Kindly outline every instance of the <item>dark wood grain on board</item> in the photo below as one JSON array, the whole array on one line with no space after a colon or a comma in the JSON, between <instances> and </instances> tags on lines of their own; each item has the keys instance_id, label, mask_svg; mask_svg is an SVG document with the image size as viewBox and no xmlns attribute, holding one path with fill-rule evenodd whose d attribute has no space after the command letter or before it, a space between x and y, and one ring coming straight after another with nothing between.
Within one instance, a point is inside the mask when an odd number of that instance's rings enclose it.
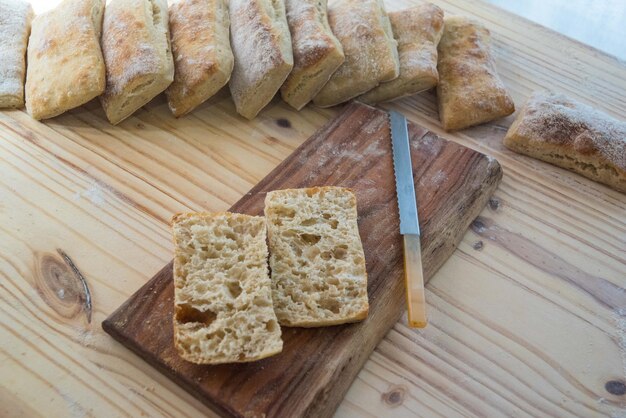
<instances>
[{"instance_id":1,"label":"dark wood grain on board","mask_svg":"<svg viewBox=\"0 0 626 418\"><path fill-rule=\"evenodd\" d=\"M215 410L225 416L242 417L324 417L332 415L362 366L377 344L405 311L401 239L395 191L388 120L386 112L356 103L347 106L341 114L317 132L231 208L231 211L257 215L262 214L265 192L278 189L330 185L351 187L357 195L360 232L363 242L367 263L370 316L362 323L314 329L283 328L284 350L279 355L253 363L212 366L200 366L185 362L177 354L173 345L172 324L173 289L171 262L107 319L103 323L104 330ZM452 253L472 221L486 204L502 177L500 165L494 159L441 138L411 123L409 129L422 235L424 273L427 281Z\"/></svg>"}]
</instances>

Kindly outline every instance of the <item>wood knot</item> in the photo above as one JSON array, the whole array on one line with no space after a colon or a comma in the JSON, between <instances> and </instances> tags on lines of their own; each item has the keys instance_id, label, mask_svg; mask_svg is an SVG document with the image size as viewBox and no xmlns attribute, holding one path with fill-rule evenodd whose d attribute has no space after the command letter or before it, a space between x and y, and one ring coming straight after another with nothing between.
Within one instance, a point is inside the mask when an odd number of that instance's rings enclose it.
<instances>
[{"instance_id":1,"label":"wood knot","mask_svg":"<svg viewBox=\"0 0 626 418\"><path fill-rule=\"evenodd\" d=\"M626 385L624 382L617 380L610 380L612 381L608 381L605 385L605 388L609 393L613 395L622 396L626 394Z\"/></svg>"},{"instance_id":2,"label":"wood knot","mask_svg":"<svg viewBox=\"0 0 626 418\"><path fill-rule=\"evenodd\" d=\"M479 241L474 242L473 246L472 244L473 249L477 251L481 251L484 247L484 245L483 241L479 240Z\"/></svg>"},{"instance_id":3,"label":"wood knot","mask_svg":"<svg viewBox=\"0 0 626 418\"><path fill-rule=\"evenodd\" d=\"M59 257L53 254L45 253L39 257L35 274L35 288L46 304L61 316L70 319L77 317L81 312L85 312L88 322L91 322L91 297L87 283L78 269L66 253L58 249Z\"/></svg>"},{"instance_id":4,"label":"wood knot","mask_svg":"<svg viewBox=\"0 0 626 418\"><path fill-rule=\"evenodd\" d=\"M480 234L484 232L488 227L485 218L479 217L475 218L471 225L472 230L478 234Z\"/></svg>"},{"instance_id":5,"label":"wood knot","mask_svg":"<svg viewBox=\"0 0 626 418\"><path fill-rule=\"evenodd\" d=\"M288 119L284 118L280 118L276 120L276 123L279 127L284 128L291 128L292 126L291 122Z\"/></svg>"},{"instance_id":6,"label":"wood knot","mask_svg":"<svg viewBox=\"0 0 626 418\"><path fill-rule=\"evenodd\" d=\"M382 401L389 406L393 408L400 406L404 401L406 397L408 390L405 385L392 385L389 390L381 395Z\"/></svg>"},{"instance_id":7,"label":"wood knot","mask_svg":"<svg viewBox=\"0 0 626 418\"><path fill-rule=\"evenodd\" d=\"M494 211L498 210L500 205L500 201L498 199L494 198L490 198L488 202L489 208Z\"/></svg>"}]
</instances>

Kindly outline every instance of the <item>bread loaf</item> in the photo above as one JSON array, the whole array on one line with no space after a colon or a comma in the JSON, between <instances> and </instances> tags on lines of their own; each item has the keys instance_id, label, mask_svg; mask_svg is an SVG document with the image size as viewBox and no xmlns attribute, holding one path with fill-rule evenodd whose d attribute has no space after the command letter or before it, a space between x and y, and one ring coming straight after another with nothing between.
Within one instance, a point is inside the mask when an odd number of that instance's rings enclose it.
<instances>
[{"instance_id":1,"label":"bread loaf","mask_svg":"<svg viewBox=\"0 0 626 418\"><path fill-rule=\"evenodd\" d=\"M328 10L330 28L339 40L344 50L345 61L334 74L313 100L316 106L325 107L337 105L368 91L383 82L392 80L399 76L399 64L397 46L382 0L338 0Z\"/></svg>"},{"instance_id":2,"label":"bread loaf","mask_svg":"<svg viewBox=\"0 0 626 418\"><path fill-rule=\"evenodd\" d=\"M265 211L268 228L274 309L281 325L301 327L325 326L358 321L366 318L368 313L367 278L364 254L357 223L356 196L348 189L333 187L318 187L316 188L281 190L268 193L265 200Z\"/></svg>"},{"instance_id":3,"label":"bread loaf","mask_svg":"<svg viewBox=\"0 0 626 418\"><path fill-rule=\"evenodd\" d=\"M235 60L232 76L229 84L233 100L238 113L251 120L270 102L289 74L293 66L293 57L289 29L287 25L283 0L230 0L229 8L231 21L231 44Z\"/></svg>"},{"instance_id":4,"label":"bread loaf","mask_svg":"<svg viewBox=\"0 0 626 418\"><path fill-rule=\"evenodd\" d=\"M228 5L225 0L182 0L173 4L169 10L169 19L175 70L174 81L166 91L169 106L173 114L178 117L188 113L211 97L227 84L232 72L234 61L230 45Z\"/></svg>"},{"instance_id":5,"label":"bread loaf","mask_svg":"<svg viewBox=\"0 0 626 418\"><path fill-rule=\"evenodd\" d=\"M513 150L573 171L591 179L605 184L626 194L626 123L615 119L591 107L560 94L544 91L539 91L533 93L504 138L504 145Z\"/></svg>"},{"instance_id":6,"label":"bread loaf","mask_svg":"<svg viewBox=\"0 0 626 418\"><path fill-rule=\"evenodd\" d=\"M27 75L25 87L26 108L32 117L39 120L53 117L87 102L101 94L105 87L105 68L99 41L100 40L104 0L65 0L54 9L38 16L33 20L27 55Z\"/></svg>"},{"instance_id":7,"label":"bread loaf","mask_svg":"<svg viewBox=\"0 0 626 418\"><path fill-rule=\"evenodd\" d=\"M281 331L272 307L271 287L267 264L266 226L264 218L230 213L189 213L173 216L172 223L175 248L174 268L175 300L174 331L175 345L181 357L188 361L200 364L212 364L254 361L279 353L282 349Z\"/></svg>"},{"instance_id":8,"label":"bread loaf","mask_svg":"<svg viewBox=\"0 0 626 418\"><path fill-rule=\"evenodd\" d=\"M456 16L444 18L444 32L438 47L438 62L439 82L437 86L437 93L439 104L439 116L444 129L449 131L461 129L480 124L512 114L515 110L513 101L505 88L496 71L495 62L491 48L491 39L489 31L479 23L463 17Z\"/></svg>"},{"instance_id":9,"label":"bread loaf","mask_svg":"<svg viewBox=\"0 0 626 418\"><path fill-rule=\"evenodd\" d=\"M20 108L24 106L24 87L26 72L26 52L33 14L31 5L23 0L0 0L0 108Z\"/></svg>"},{"instance_id":10,"label":"bread loaf","mask_svg":"<svg viewBox=\"0 0 626 418\"><path fill-rule=\"evenodd\" d=\"M302 109L320 90L324 86L331 76L344 61L343 48L329 27L327 16L327 0L285 0L287 20L291 34L294 59L294 67L281 89L281 93L283 100L298 110Z\"/></svg>"},{"instance_id":11,"label":"bread loaf","mask_svg":"<svg viewBox=\"0 0 626 418\"><path fill-rule=\"evenodd\" d=\"M389 17L394 36L398 43L398 47L400 66L400 76L394 80L383 83L361 96L359 100L365 103L374 104L412 95L436 86L439 78L437 68L437 47L443 31L443 11L438 7L429 3L407 9L389 13Z\"/></svg>"},{"instance_id":12,"label":"bread loaf","mask_svg":"<svg viewBox=\"0 0 626 418\"><path fill-rule=\"evenodd\" d=\"M112 124L117 124L131 115L168 87L174 79L174 67L170 47L167 0L111 0L106 7L103 25L102 48L106 65L106 90L100 98L107 117Z\"/></svg>"}]
</instances>

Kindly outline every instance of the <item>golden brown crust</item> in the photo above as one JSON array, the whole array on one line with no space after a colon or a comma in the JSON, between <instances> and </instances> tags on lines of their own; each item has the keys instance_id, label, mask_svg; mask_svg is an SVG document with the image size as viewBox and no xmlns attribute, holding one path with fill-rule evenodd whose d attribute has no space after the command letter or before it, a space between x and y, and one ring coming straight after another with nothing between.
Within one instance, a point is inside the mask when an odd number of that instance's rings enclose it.
<instances>
[{"instance_id":1,"label":"golden brown crust","mask_svg":"<svg viewBox=\"0 0 626 418\"><path fill-rule=\"evenodd\" d=\"M344 49L345 61L331 77L328 82L313 99L316 106L327 107L337 105L366 92L383 82L392 80L399 76L399 66L397 46L382 0L342 0L329 9L328 16L330 26L334 34L338 38Z\"/></svg>"},{"instance_id":2,"label":"golden brown crust","mask_svg":"<svg viewBox=\"0 0 626 418\"><path fill-rule=\"evenodd\" d=\"M626 123L617 120L593 108L562 95L544 91L539 91L533 93L504 138L504 145L513 150L576 172L591 179L605 184L619 191L626 192Z\"/></svg>"},{"instance_id":3,"label":"golden brown crust","mask_svg":"<svg viewBox=\"0 0 626 418\"><path fill-rule=\"evenodd\" d=\"M24 85L26 73L26 52L33 14L32 5L22 0L0 0L0 108L20 108L24 106Z\"/></svg>"},{"instance_id":4,"label":"golden brown crust","mask_svg":"<svg viewBox=\"0 0 626 418\"><path fill-rule=\"evenodd\" d=\"M112 0L106 7L103 25L102 48L106 66L106 90L100 99L110 122L116 124L125 119L168 87L174 76L174 67L170 49L167 6L166 0Z\"/></svg>"},{"instance_id":5,"label":"golden brown crust","mask_svg":"<svg viewBox=\"0 0 626 418\"><path fill-rule=\"evenodd\" d=\"M166 91L169 107L176 117L186 114L218 92L227 83L230 78L234 62L229 39L229 21L227 3L223 0L183 0L173 4L169 11L169 17L175 72L174 81Z\"/></svg>"},{"instance_id":6,"label":"golden brown crust","mask_svg":"<svg viewBox=\"0 0 626 418\"><path fill-rule=\"evenodd\" d=\"M402 97L412 95L431 88L437 85L439 78L437 68L437 47L443 31L443 10L432 4L428 3L408 9L389 13L389 17L394 35L398 43L398 49L400 65L400 74L397 79L383 83L358 98L365 103L373 104L396 99Z\"/></svg>"},{"instance_id":7,"label":"golden brown crust","mask_svg":"<svg viewBox=\"0 0 626 418\"><path fill-rule=\"evenodd\" d=\"M298 110L302 108L315 96L345 59L342 46L332 32L328 23L326 8L326 0L285 0L287 19L291 33L294 58L294 67L281 89L283 100Z\"/></svg>"},{"instance_id":8,"label":"golden brown crust","mask_svg":"<svg viewBox=\"0 0 626 418\"><path fill-rule=\"evenodd\" d=\"M439 82L437 89L440 119L445 130L457 130L480 124L512 114L515 110L513 101L497 73L491 47L491 40L489 31L479 23L463 17L453 16L444 19L444 32L438 47L439 58L438 62Z\"/></svg>"},{"instance_id":9,"label":"golden brown crust","mask_svg":"<svg viewBox=\"0 0 626 418\"><path fill-rule=\"evenodd\" d=\"M369 312L369 307L365 307L364 309L355 314L352 318L348 319L321 320L309 321L303 321L291 322L285 318L281 319L280 324L286 327L313 328L325 326L331 326L345 324L349 324L359 322L367 319Z\"/></svg>"},{"instance_id":10,"label":"golden brown crust","mask_svg":"<svg viewBox=\"0 0 626 418\"><path fill-rule=\"evenodd\" d=\"M269 103L289 74L293 66L293 55L291 45L291 38L286 19L283 0L231 0L229 6L231 25L231 44L235 60L234 67L229 85L232 97L238 113L251 120Z\"/></svg>"},{"instance_id":11,"label":"golden brown crust","mask_svg":"<svg viewBox=\"0 0 626 418\"><path fill-rule=\"evenodd\" d=\"M105 0L65 0L53 10L38 16L33 21L28 50L28 62L26 86L26 108L34 119L44 119L53 117L87 102L102 93L105 87L105 67L99 42Z\"/></svg>"}]
</instances>

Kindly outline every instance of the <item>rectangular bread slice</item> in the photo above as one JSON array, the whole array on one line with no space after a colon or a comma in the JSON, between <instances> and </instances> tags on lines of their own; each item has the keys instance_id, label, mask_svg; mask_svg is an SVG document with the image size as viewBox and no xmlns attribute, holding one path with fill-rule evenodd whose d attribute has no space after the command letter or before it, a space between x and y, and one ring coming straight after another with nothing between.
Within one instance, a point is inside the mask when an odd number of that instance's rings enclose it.
<instances>
[{"instance_id":1,"label":"rectangular bread slice","mask_svg":"<svg viewBox=\"0 0 626 418\"><path fill-rule=\"evenodd\" d=\"M327 0L285 0L287 20L291 34L294 59L294 67L281 89L281 94L284 101L298 110L302 109L321 89L345 59L342 46L332 32L329 25L327 15Z\"/></svg>"},{"instance_id":2,"label":"rectangular bread slice","mask_svg":"<svg viewBox=\"0 0 626 418\"><path fill-rule=\"evenodd\" d=\"M383 83L361 96L359 100L365 103L374 104L396 99L418 93L436 86L439 78L437 68L437 46L441 38L443 30L443 11L437 6L427 3L412 8L388 13L394 35L398 43L398 47L400 66L400 76L394 80Z\"/></svg>"},{"instance_id":3,"label":"rectangular bread slice","mask_svg":"<svg viewBox=\"0 0 626 418\"><path fill-rule=\"evenodd\" d=\"M37 16L33 20L27 55L27 75L25 87L25 98L27 110L33 118L39 120L53 117L88 102L102 93L105 87L105 66L100 45L100 38L102 26L102 18L105 5L105 0L65 0L54 9Z\"/></svg>"},{"instance_id":4,"label":"rectangular bread slice","mask_svg":"<svg viewBox=\"0 0 626 418\"><path fill-rule=\"evenodd\" d=\"M175 69L174 81L166 91L169 107L176 118L188 113L214 95L226 84L230 78L234 63L234 59L230 45L229 30L230 23L227 0L181 0L171 6L169 10L169 18L173 56Z\"/></svg>"},{"instance_id":5,"label":"rectangular bread slice","mask_svg":"<svg viewBox=\"0 0 626 418\"><path fill-rule=\"evenodd\" d=\"M174 67L170 45L167 0L111 0L107 5L104 16L102 40L102 48L106 65L106 90L100 98L107 117L112 124L117 124L125 119L166 89L172 83L174 76Z\"/></svg>"},{"instance_id":6,"label":"rectangular bread slice","mask_svg":"<svg viewBox=\"0 0 626 418\"><path fill-rule=\"evenodd\" d=\"M453 16L444 19L444 31L438 47L438 63L439 81L437 88L439 115L443 128L448 131L457 130L484 123L512 114L515 110L513 101L497 73L492 49L490 32L481 24L465 17Z\"/></svg>"},{"instance_id":7,"label":"rectangular bread slice","mask_svg":"<svg viewBox=\"0 0 626 418\"><path fill-rule=\"evenodd\" d=\"M368 312L367 277L364 254L357 223L356 197L349 189L334 187L315 187L317 188L279 190L268 193L264 202L268 228L274 309L281 325L297 327L307 327L326 326L358 321L366 319Z\"/></svg>"},{"instance_id":8,"label":"rectangular bread slice","mask_svg":"<svg viewBox=\"0 0 626 418\"><path fill-rule=\"evenodd\" d=\"M344 50L345 61L331 77L328 82L313 99L315 105L321 107L330 107L347 101L376 87L379 83L395 79L399 74L399 63L397 43L393 36L390 22L384 8L383 0L338 0L329 8L328 15L329 23L333 32L339 40Z\"/></svg>"},{"instance_id":9,"label":"rectangular bread slice","mask_svg":"<svg viewBox=\"0 0 626 418\"><path fill-rule=\"evenodd\" d=\"M532 94L504 138L504 145L513 150L567 169L626 193L626 123L615 119L608 115L589 106L562 95L547 91L537 91Z\"/></svg>"},{"instance_id":10,"label":"rectangular bread slice","mask_svg":"<svg viewBox=\"0 0 626 418\"><path fill-rule=\"evenodd\" d=\"M33 15L33 11L30 4L22 0L0 0L0 108L20 108L24 106L24 86L26 74L26 53Z\"/></svg>"},{"instance_id":11,"label":"rectangular bread slice","mask_svg":"<svg viewBox=\"0 0 626 418\"><path fill-rule=\"evenodd\" d=\"M175 215L171 221L175 246L174 269L175 298L174 331L175 345L181 357L188 361L199 364L213 364L254 361L282 352L281 331L272 307L271 287L267 263L266 227L264 218L232 213L188 213Z\"/></svg>"},{"instance_id":12,"label":"rectangular bread slice","mask_svg":"<svg viewBox=\"0 0 626 418\"><path fill-rule=\"evenodd\" d=\"M229 84L232 97L238 113L248 119L253 119L273 98L289 74L293 66L293 57L290 34L285 14L285 8L283 0L230 0L229 8L231 23L231 44L235 60L234 68Z\"/></svg>"}]
</instances>

